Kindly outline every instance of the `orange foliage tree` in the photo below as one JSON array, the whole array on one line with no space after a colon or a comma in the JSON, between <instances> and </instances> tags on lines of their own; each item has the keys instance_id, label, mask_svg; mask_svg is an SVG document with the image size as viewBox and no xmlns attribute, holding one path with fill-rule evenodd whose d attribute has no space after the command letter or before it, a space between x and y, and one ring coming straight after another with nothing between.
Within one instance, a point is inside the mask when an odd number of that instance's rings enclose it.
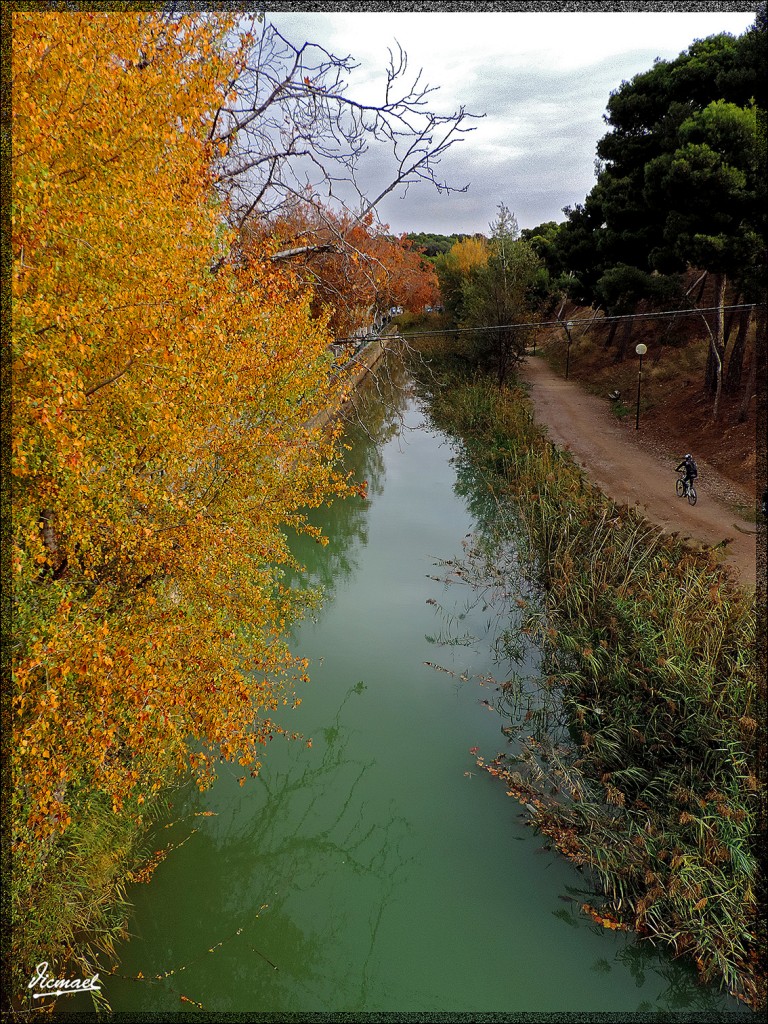
<instances>
[{"instance_id":1,"label":"orange foliage tree","mask_svg":"<svg viewBox=\"0 0 768 1024\"><path fill-rule=\"evenodd\" d=\"M313 291L312 309L317 316L328 316L330 330L336 339L343 339L357 331L380 323L391 307L398 306L414 311L438 302L439 292L437 277L432 266L424 259L406 236L396 237L390 234L387 226L376 223L372 211L360 218L319 208L316 203L294 203L290 211L269 223L248 223L241 232L241 243L246 259L253 246L260 252L268 239L274 247L272 259L279 263L289 257L294 271Z\"/></svg>"},{"instance_id":2,"label":"orange foliage tree","mask_svg":"<svg viewBox=\"0 0 768 1024\"><path fill-rule=\"evenodd\" d=\"M211 165L225 143L210 141L211 120L236 76L240 54L230 46L230 15L188 15L171 21L150 13L32 13L15 13L12 80L15 123L12 208L13 287L13 577L15 606L12 770L15 854L34 874L44 859L47 842L64 830L88 794L102 792L115 809L140 805L175 772L191 767L203 786L220 756L257 773L262 746L281 728L271 717L280 706L292 704L307 664L286 646L286 624L314 598L280 582L290 558L283 527L308 531L305 509L354 490L339 464L338 428L309 427L316 414L342 399L346 387L329 357L327 324L314 316L302 280L255 249L247 263L224 259L231 245L226 212L212 187Z\"/></svg>"}]
</instances>

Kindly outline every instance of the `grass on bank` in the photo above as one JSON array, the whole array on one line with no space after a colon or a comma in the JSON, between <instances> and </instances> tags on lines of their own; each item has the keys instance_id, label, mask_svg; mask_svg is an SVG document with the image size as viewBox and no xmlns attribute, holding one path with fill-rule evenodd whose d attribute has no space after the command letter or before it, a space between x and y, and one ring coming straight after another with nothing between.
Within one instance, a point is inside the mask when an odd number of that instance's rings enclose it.
<instances>
[{"instance_id":1,"label":"grass on bank","mask_svg":"<svg viewBox=\"0 0 768 1024\"><path fill-rule=\"evenodd\" d=\"M64 834L51 839L34 862L17 860L12 874L9 897L11 930L7 937L9 973L3 1011L18 1020L53 1008L53 1000L35 1004L27 988L39 962L48 961L52 976L89 978L100 971L104 958L116 959L115 946L129 937L126 928L131 909L127 888L146 864L150 829L168 809L167 798L154 796L148 800L141 818L127 811L114 812L111 801L101 793L84 794L72 816L72 823ZM109 1010L105 996L94 993L94 1009ZM167 794L173 781L169 773Z\"/></svg>"},{"instance_id":2,"label":"grass on bank","mask_svg":"<svg viewBox=\"0 0 768 1024\"><path fill-rule=\"evenodd\" d=\"M504 780L510 794L537 805L536 823L568 856L593 874L605 897L598 919L612 926L628 927L693 959L703 981L722 981L731 993L755 1008L765 1004L764 876L759 861L765 809L765 652L757 647L755 598L738 587L710 550L694 551L661 533L631 508L618 506L590 486L568 455L553 447L533 420L526 394L517 386L503 390L459 364L441 361L434 353L423 384L436 425L462 439L510 519L532 576L544 595L544 609L531 608L524 630L537 633L546 652L541 690L554 693L567 718L571 749L530 732L515 753L506 752L486 767ZM511 724L519 742L520 721Z\"/></svg>"}]
</instances>

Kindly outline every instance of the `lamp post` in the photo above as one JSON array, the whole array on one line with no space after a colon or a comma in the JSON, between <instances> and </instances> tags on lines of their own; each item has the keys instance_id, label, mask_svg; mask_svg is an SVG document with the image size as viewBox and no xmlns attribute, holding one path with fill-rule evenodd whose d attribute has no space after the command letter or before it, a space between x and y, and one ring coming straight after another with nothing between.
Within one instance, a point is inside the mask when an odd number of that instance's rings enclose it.
<instances>
[{"instance_id":1,"label":"lamp post","mask_svg":"<svg viewBox=\"0 0 768 1024\"><path fill-rule=\"evenodd\" d=\"M572 341L571 330L573 326L573 322L569 321L564 324L567 337L567 351L566 370L565 379L567 380L569 376L570 350Z\"/></svg>"},{"instance_id":2,"label":"lamp post","mask_svg":"<svg viewBox=\"0 0 768 1024\"><path fill-rule=\"evenodd\" d=\"M635 350L639 357L639 365L637 389L636 416L636 430L639 429L640 403L641 384L642 374L642 360L647 351L647 345L640 343L636 346Z\"/></svg>"}]
</instances>

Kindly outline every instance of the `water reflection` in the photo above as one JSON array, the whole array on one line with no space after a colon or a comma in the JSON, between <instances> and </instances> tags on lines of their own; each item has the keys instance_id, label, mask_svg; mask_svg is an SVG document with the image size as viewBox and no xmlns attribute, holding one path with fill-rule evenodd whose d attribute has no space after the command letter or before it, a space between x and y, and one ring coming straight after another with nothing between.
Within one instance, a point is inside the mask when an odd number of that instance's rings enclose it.
<instances>
[{"instance_id":1,"label":"water reflection","mask_svg":"<svg viewBox=\"0 0 768 1024\"><path fill-rule=\"evenodd\" d=\"M353 472L356 480L367 481L368 501L338 500L329 505L310 510L308 516L310 523L321 529L328 542L323 548L323 557L317 557L316 541L304 535L290 534L291 551L301 565L308 568L300 573L292 572L286 573L286 580L294 584L322 587L325 601L331 600L339 583L348 580L359 567L359 548L368 544L368 514L371 502L383 493L386 474L384 447L402 428L404 410L412 396L412 387L402 355L395 350L387 352L358 388L345 414L345 437L344 470Z\"/></svg>"},{"instance_id":2,"label":"water reflection","mask_svg":"<svg viewBox=\"0 0 768 1024\"><path fill-rule=\"evenodd\" d=\"M223 777L212 795L190 794L181 823L170 835L173 843L189 835L189 817L204 808L216 816L194 819L201 824L191 841L175 851L172 862L160 867L153 882L155 896L168 910L161 918L144 918L143 932L128 949L125 964L148 979L164 974L162 997L156 984L147 993L147 1006L157 1009L159 997L178 1003L181 995L223 1012L262 1007L296 1007L297 993L304 992L309 1006L328 1001L352 1009L368 1006L370 974L379 928L409 858L406 823L393 796L387 807L378 802L375 818L366 809L366 776L375 765L375 758L361 758L350 752L350 728L345 725L346 705L364 695L363 682L349 688L333 716L317 734L311 758L303 747L287 746L273 759L258 788L242 789ZM205 881L193 893L177 891L174 879L193 875ZM341 976L336 961L346 949L350 968ZM161 941L170 919L175 940L172 948ZM219 948L222 931L229 937Z\"/></svg>"},{"instance_id":3,"label":"water reflection","mask_svg":"<svg viewBox=\"0 0 768 1024\"><path fill-rule=\"evenodd\" d=\"M607 954L595 958L588 966L595 975L608 976L614 971L629 972L637 989L645 988L651 981L659 994L653 1001L647 1000L637 1005L637 1013L659 1013L660 1008L673 1012L686 1010L701 1013L723 1013L723 997L714 986L707 987L699 984L691 964L683 960L672 960L663 949L655 947L650 941L637 939L632 933L624 933L610 937L617 947L610 960ZM565 885L565 893L559 897L567 905L551 912L553 916L575 930L580 930L606 939L604 928L590 920L580 909L581 905L595 896L591 889ZM734 1003L737 1016L750 1016L749 1010Z\"/></svg>"}]
</instances>

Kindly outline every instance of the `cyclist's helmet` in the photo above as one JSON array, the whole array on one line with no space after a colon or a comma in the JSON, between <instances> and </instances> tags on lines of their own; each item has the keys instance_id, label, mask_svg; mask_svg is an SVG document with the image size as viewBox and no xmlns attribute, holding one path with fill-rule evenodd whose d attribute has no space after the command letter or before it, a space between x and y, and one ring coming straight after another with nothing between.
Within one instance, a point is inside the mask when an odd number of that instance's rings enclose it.
<instances>
[{"instance_id":1,"label":"cyclist's helmet","mask_svg":"<svg viewBox=\"0 0 768 1024\"><path fill-rule=\"evenodd\" d=\"M685 459L688 460L692 458L691 454L689 453L688 452L685 456Z\"/></svg>"}]
</instances>

